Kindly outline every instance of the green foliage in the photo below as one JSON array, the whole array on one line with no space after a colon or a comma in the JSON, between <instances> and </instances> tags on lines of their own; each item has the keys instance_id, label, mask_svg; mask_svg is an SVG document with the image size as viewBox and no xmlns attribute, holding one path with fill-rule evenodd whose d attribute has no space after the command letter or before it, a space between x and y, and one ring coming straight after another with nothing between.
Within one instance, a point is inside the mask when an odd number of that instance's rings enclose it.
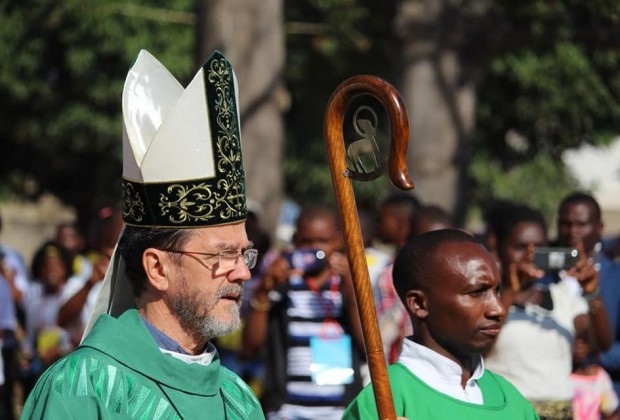
<instances>
[{"instance_id":1,"label":"green foliage","mask_svg":"<svg viewBox=\"0 0 620 420\"><path fill-rule=\"evenodd\" d=\"M0 140L3 146L0 156L0 197L14 192L34 196L48 190L86 211L105 200L117 201L121 163L121 130L120 97L126 72L141 47L158 57L182 83L188 82L194 70L192 53L195 34L192 0L63 0L24 0L19 2L0 0L0 98ZM429 32L446 35L445 42L462 53L465 83L476 82L478 86L476 129L471 142L474 158L469 175L474 183L469 202L481 204L493 196L521 199L548 212L560 196L575 186L559 164L562 151L584 143L605 144L620 132L620 2L565 0L495 0L449 8ZM286 193L300 203L317 202L333 203L334 194L323 138L323 110L337 85L352 75L375 74L395 83L398 75L399 43L392 34L397 0L309 0L284 3L287 50L286 78L292 106L286 117L286 138L284 170ZM354 183L358 203L377 201L388 192L387 180L383 177L371 183Z\"/></svg>"},{"instance_id":2,"label":"green foliage","mask_svg":"<svg viewBox=\"0 0 620 420\"><path fill-rule=\"evenodd\" d=\"M620 18L620 3L604 1L585 2L573 0L554 1L530 0L522 2L495 0L488 9L476 7L475 1L465 8L447 8L436 23L461 52L463 63L478 83L477 121L471 144L476 153L468 175L473 182L468 205L480 205L494 196L505 197L512 194L547 212L555 206L558 198L576 185L560 165L562 151L583 143L606 144L620 131L620 62L618 22ZM396 75L393 58L395 41L391 34L396 2L360 2L353 0L306 0L286 9L288 25L298 21L320 24L321 30L311 34L289 33L287 78L293 97L293 107L289 115L285 170L287 191L300 202L333 197L323 194L331 185L321 132L322 112L331 92L342 80L354 74L373 73L392 81ZM360 200L373 200L386 192L386 183L377 182L366 185L356 184ZM454 23L464 35L455 39L449 35ZM545 177L532 189L528 176L535 182L541 174Z\"/></svg>"},{"instance_id":3,"label":"green foliage","mask_svg":"<svg viewBox=\"0 0 620 420\"><path fill-rule=\"evenodd\" d=\"M374 74L393 82L390 53L395 49L391 43L389 23L393 12L391 3L378 0L367 1L353 0L309 0L285 7L287 27L287 60L286 77L289 90L292 96L292 107L287 116L287 132L285 150L284 174L287 194L302 204L319 201L327 204L334 203L333 188L323 138L323 127L324 111L333 90L347 78L360 74ZM372 183L354 183L358 202L369 201L383 195L387 182L382 178Z\"/></svg>"},{"instance_id":4,"label":"green foliage","mask_svg":"<svg viewBox=\"0 0 620 420\"><path fill-rule=\"evenodd\" d=\"M604 144L612 138L611 133L620 133L620 75L618 71L620 60L618 24L620 8L617 2L595 1L591 2L569 1L541 1L520 2L497 1L497 17L511 28L508 36L522 40L504 49L488 63L487 70L480 87L480 105L478 109L478 144L500 159L505 167L516 164L542 152L558 158L563 150L584 143ZM508 130L514 130L527 139L528 147L518 153L502 141Z\"/></svg>"},{"instance_id":5,"label":"green foliage","mask_svg":"<svg viewBox=\"0 0 620 420\"><path fill-rule=\"evenodd\" d=\"M139 7L147 2L68 0L60 2L49 0L26 0L19 2L0 1L0 58L3 64L0 68L0 95L3 99L0 107L3 117L0 123L0 139L3 145L0 161L3 189L34 196L44 191L51 191L81 211L88 212L96 205L111 200L117 203L120 190L121 152L120 142L121 132L120 97L126 72L141 47L150 50L180 79L188 78L192 69L191 54L194 34L192 26L167 22L163 20L151 20L127 13L128 8ZM192 0L177 0L168 3L161 0L148 2L148 8L187 10L192 6Z\"/></svg>"},{"instance_id":6,"label":"green foliage","mask_svg":"<svg viewBox=\"0 0 620 420\"><path fill-rule=\"evenodd\" d=\"M481 204L493 197L519 199L543 210L549 217L560 198L578 185L568 176L561 163L562 151L587 143L605 145L620 133L620 61L618 21L620 16L620 3L603 1L555 1L533 0L521 2L494 1L492 28L504 28L488 43L494 43L496 52L488 61L481 63L483 72L478 91L477 126L473 144L478 153L471 167L471 175L475 182L474 203Z\"/></svg>"},{"instance_id":7,"label":"green foliage","mask_svg":"<svg viewBox=\"0 0 620 420\"><path fill-rule=\"evenodd\" d=\"M481 155L476 156L473 160L470 173L477 186L474 201L483 206L489 198L503 199L521 202L539 210L545 215L548 221L552 220L557 210L557 205L564 196L578 188L577 184L562 164L548 155L541 154L521 165L505 170L498 162Z\"/></svg>"},{"instance_id":8,"label":"green foliage","mask_svg":"<svg viewBox=\"0 0 620 420\"><path fill-rule=\"evenodd\" d=\"M607 61L616 63L620 56L612 51L607 54L599 53L597 57L590 57L582 46L570 43L559 43L553 50L543 54L528 50L505 54L491 61L490 73L481 90L481 104L479 108L479 142L501 158L504 164L513 164L541 152L557 157L568 147L576 147L584 142L601 144L609 141L611 132L620 132L620 104L618 97L620 90L608 84L619 82L603 76L598 64ZM515 130L528 140L528 147L519 155L501 140L509 128ZM515 92L512 97L503 92Z\"/></svg>"}]
</instances>

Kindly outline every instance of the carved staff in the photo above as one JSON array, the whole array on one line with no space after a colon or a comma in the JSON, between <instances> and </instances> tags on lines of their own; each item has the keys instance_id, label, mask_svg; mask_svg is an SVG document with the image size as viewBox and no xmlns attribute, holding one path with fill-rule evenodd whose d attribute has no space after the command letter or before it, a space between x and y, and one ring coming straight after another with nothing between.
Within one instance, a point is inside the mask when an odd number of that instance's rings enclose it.
<instances>
[{"instance_id":1,"label":"carved staff","mask_svg":"<svg viewBox=\"0 0 620 420\"><path fill-rule=\"evenodd\" d=\"M383 171L383 164L374 137L375 125L369 120L357 120L360 109L354 115L354 128L359 134L363 134L364 138L351 144L345 154L343 123L346 107L352 98L362 94L372 95L382 103L390 119L391 129L391 143L388 164L389 177L394 185L403 190L415 187L408 174L406 161L409 127L405 107L399 93L391 84L376 76L362 75L347 79L336 88L329 99L324 118L324 136L342 223L346 247L364 339L366 352L379 419L396 419L383 348L376 313L355 199L350 178L361 180L371 180L377 178ZM352 169L347 168L347 156L353 165Z\"/></svg>"}]
</instances>

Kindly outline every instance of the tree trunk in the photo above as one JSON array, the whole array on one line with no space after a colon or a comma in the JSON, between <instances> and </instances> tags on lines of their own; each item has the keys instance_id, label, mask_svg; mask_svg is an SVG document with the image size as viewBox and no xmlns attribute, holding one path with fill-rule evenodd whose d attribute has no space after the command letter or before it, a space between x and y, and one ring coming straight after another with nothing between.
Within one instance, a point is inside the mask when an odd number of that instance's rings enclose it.
<instances>
[{"instance_id":1,"label":"tree trunk","mask_svg":"<svg viewBox=\"0 0 620 420\"><path fill-rule=\"evenodd\" d=\"M455 29L442 21L445 4L438 0L402 0L399 5L396 21L396 32L401 41L401 80L400 87L409 113L411 132L408 161L416 187L415 193L425 203L438 205L451 212L460 226L464 223L468 185L466 171L469 161L468 142L474 127L476 98L475 85L456 47L446 40L452 36L447 33Z\"/></svg>"},{"instance_id":2,"label":"tree trunk","mask_svg":"<svg viewBox=\"0 0 620 420\"><path fill-rule=\"evenodd\" d=\"M201 65L215 48L222 51L233 65L239 85L239 103L244 166L248 199L258 204L262 208L261 224L270 233L274 232L279 216L283 190L281 165L284 136L283 114L286 103L286 94L283 82L285 59L282 0L263 0L259 2L250 0L198 0L197 51L197 62Z\"/></svg>"}]
</instances>

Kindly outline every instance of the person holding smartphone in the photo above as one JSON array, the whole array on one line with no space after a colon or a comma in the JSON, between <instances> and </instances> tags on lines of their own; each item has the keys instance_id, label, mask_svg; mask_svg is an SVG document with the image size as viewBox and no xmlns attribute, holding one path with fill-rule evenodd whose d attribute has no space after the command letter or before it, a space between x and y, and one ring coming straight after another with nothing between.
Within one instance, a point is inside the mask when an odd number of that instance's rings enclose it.
<instances>
[{"instance_id":1,"label":"person holding smartphone","mask_svg":"<svg viewBox=\"0 0 620 420\"><path fill-rule=\"evenodd\" d=\"M573 390L570 380L572 365L572 347L576 333L583 333L591 324L593 335L600 349L606 349L610 344L610 330L606 312L596 292L598 288L598 272L589 269L583 256L573 269L579 270L583 296L577 296L569 284L564 282L543 285L537 282L546 273L534 264L534 249L547 245L547 232L545 220L540 212L525 206L516 204L504 207L491 228L494 245L493 249L500 263L504 288L502 300L508 311L503 328L494 346L485 357L486 367L505 377L533 404L541 418L552 419L572 419Z\"/></svg>"},{"instance_id":2,"label":"person holding smartphone","mask_svg":"<svg viewBox=\"0 0 620 420\"><path fill-rule=\"evenodd\" d=\"M620 396L620 266L603 253L601 243L604 226L601 210L599 204L591 195L579 192L575 192L562 199L558 209L557 226L558 233L556 245L570 247L582 246L585 256L588 269L597 271L599 282L599 287L594 293L600 295L600 300L608 313L613 335L611 347L606 351L602 351L600 355L600 363L612 378L615 392ZM555 281L572 277L579 279L581 273L570 270L564 273L560 272Z\"/></svg>"},{"instance_id":3,"label":"person holding smartphone","mask_svg":"<svg viewBox=\"0 0 620 420\"><path fill-rule=\"evenodd\" d=\"M311 206L303 209L298 217L293 238L294 248L283 253L271 263L257 284L250 300L251 309L245 324L242 351L245 357L253 357L265 346L267 355L262 403L268 418L277 419L319 418L326 419L340 419L346 405L362 389L361 370L363 354L363 344L347 259L342 252L343 241L336 215L331 209Z\"/></svg>"}]
</instances>

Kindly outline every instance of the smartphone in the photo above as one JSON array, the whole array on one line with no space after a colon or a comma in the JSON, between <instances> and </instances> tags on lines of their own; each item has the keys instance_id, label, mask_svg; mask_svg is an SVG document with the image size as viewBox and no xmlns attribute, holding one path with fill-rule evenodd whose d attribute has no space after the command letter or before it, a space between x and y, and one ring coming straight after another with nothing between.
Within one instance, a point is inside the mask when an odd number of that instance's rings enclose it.
<instances>
[{"instance_id":1,"label":"smartphone","mask_svg":"<svg viewBox=\"0 0 620 420\"><path fill-rule=\"evenodd\" d=\"M577 262L579 258L579 251L575 248L540 247L535 249L534 254L534 265L539 268L546 271L549 270L565 270L574 266Z\"/></svg>"},{"instance_id":2,"label":"smartphone","mask_svg":"<svg viewBox=\"0 0 620 420\"><path fill-rule=\"evenodd\" d=\"M291 268L299 269L303 271L307 274L314 274L320 272L327 264L325 251L317 249L298 249L291 252L286 252L282 254L287 260Z\"/></svg>"}]
</instances>

